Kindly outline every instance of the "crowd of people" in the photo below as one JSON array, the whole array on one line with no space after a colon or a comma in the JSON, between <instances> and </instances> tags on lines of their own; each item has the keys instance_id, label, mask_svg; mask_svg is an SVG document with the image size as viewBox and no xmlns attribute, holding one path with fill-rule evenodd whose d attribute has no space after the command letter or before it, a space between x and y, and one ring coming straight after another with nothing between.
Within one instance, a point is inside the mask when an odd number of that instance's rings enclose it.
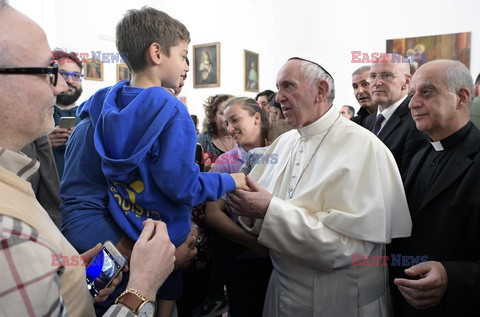
<instances>
[{"instance_id":1,"label":"crowd of people","mask_svg":"<svg viewBox=\"0 0 480 317\"><path fill-rule=\"evenodd\" d=\"M204 102L205 118L201 133L194 118L176 96L184 84L189 67L187 58L190 33L182 23L159 10L148 7L128 11L116 27L117 51L127 53L131 78L100 90L79 106L76 102L82 93L83 64L76 54L49 48L44 31L30 19L0 0L0 242L0 316L219 316L228 311L229 316L477 316L480 299L480 144L478 121L480 74L474 83L468 68L454 60L432 60L415 70L388 53L385 60L353 71L352 89L360 108L356 115L353 106L335 107L335 84L330 64L317 55L301 54L287 58L276 76L276 91L264 90L255 99L223 93L212 96ZM111 241L129 264L93 299L87 288L85 266L94 258L105 241ZM73 117L70 124L64 124L65 117Z\"/></svg>"}]
</instances>

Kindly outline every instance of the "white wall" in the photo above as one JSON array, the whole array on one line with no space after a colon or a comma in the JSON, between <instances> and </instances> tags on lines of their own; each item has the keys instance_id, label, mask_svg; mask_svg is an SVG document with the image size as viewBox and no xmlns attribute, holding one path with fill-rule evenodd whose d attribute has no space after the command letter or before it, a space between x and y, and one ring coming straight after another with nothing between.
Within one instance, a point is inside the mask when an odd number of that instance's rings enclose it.
<instances>
[{"instance_id":1,"label":"white wall","mask_svg":"<svg viewBox=\"0 0 480 317\"><path fill-rule=\"evenodd\" d=\"M293 6L289 0L275 0L275 41L276 45L275 64L279 65L290 55L295 54L299 51L311 51L319 54L331 64L335 81L337 94L335 105L348 104L358 107L353 95L351 84L351 73L363 64L352 63L351 51L374 52L386 52L386 39L423 36L472 31L470 69L475 79L480 70L480 35L477 31L480 27L480 20L478 16L480 9L480 2L473 0L462 0L458 1L446 0L431 1L427 0L405 1L348 1L344 0L328 1L302 0L302 6Z\"/></svg>"},{"instance_id":2,"label":"white wall","mask_svg":"<svg viewBox=\"0 0 480 317\"><path fill-rule=\"evenodd\" d=\"M260 90L270 89L275 90L275 78L278 70L288 57L304 52L313 52L320 55L330 63L336 86L336 105L347 104L358 107L351 88L351 72L361 65L352 63L351 51L374 52L385 52L387 39L472 31L470 70L475 78L479 71L480 37L476 31L480 28L480 2L473 0L420 0L408 2L388 1L366 1L340 0L334 1L300 0L293 2L289 0L206 0L202 1L192 0L177 1L157 0L101 1L85 0L74 5L70 2L59 0L10 0L12 5L31 17L45 29L52 47L60 47L79 52L99 51L116 53L114 38L115 25L127 9L150 5L166 12L184 23L191 33L191 45L220 42L221 87L194 89L192 81L193 74L189 73L186 84L180 96L185 96L191 113L203 118L203 102L210 94L225 93L254 97L255 93L243 91L243 49L259 53L259 68ZM84 100L100 88L111 85L115 82L115 63L104 64L105 77L103 82L84 80L84 91L80 100ZM191 51L189 57L192 61Z\"/></svg>"}]
</instances>

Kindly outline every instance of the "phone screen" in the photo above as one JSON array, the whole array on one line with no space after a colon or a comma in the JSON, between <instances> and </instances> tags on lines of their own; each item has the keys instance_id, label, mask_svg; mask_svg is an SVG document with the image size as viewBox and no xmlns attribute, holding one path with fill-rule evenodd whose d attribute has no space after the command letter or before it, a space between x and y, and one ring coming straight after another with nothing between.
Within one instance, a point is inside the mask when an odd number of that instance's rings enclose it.
<instances>
[{"instance_id":1,"label":"phone screen","mask_svg":"<svg viewBox=\"0 0 480 317\"><path fill-rule=\"evenodd\" d=\"M119 258L113 255L103 246L101 250L95 257L91 262L86 269L87 280L87 287L89 291L93 297L97 296L100 290L104 288L109 286L111 282L122 269L126 260L123 257Z\"/></svg>"}]
</instances>

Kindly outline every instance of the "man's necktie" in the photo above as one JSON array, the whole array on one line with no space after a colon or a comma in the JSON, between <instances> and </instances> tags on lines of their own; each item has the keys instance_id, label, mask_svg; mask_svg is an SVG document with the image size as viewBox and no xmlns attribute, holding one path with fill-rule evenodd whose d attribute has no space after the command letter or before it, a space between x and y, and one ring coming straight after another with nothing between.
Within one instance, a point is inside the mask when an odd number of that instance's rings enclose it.
<instances>
[{"instance_id":1,"label":"man's necktie","mask_svg":"<svg viewBox=\"0 0 480 317\"><path fill-rule=\"evenodd\" d=\"M378 135L379 129L380 131L381 123L384 121L385 117L380 113L381 114L377 115L374 125L372 129L372 132L376 135Z\"/></svg>"}]
</instances>

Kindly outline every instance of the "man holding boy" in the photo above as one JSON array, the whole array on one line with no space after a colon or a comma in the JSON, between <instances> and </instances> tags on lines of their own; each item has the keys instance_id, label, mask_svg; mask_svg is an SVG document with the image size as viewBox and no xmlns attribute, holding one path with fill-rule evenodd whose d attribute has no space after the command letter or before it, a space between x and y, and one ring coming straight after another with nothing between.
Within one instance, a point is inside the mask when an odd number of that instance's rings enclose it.
<instances>
[{"instance_id":1,"label":"man holding boy","mask_svg":"<svg viewBox=\"0 0 480 317\"><path fill-rule=\"evenodd\" d=\"M18 151L26 145L49 132L53 127L52 114L56 96L67 89L65 81L58 73L58 63L52 60L45 34L41 28L28 18L0 0L0 105L0 245L0 316L94 316L93 301L87 289L85 267L81 265L66 265L67 261L81 258L76 250L62 235L35 197L30 184L25 180L38 169L38 163ZM156 291L173 268L174 248L168 238L165 224L148 220L142 233L143 237L135 246L130 263L132 272L128 287L150 300L154 300ZM120 304L110 307L107 316L135 316L128 305ZM112 291L112 287L101 291L94 301L104 300ZM82 256L89 258L99 251L99 245ZM68 260L60 265L51 260L59 256ZM123 299L131 298L134 294L124 294ZM112 284L117 284L120 278Z\"/></svg>"},{"instance_id":2,"label":"man holding boy","mask_svg":"<svg viewBox=\"0 0 480 317\"><path fill-rule=\"evenodd\" d=\"M126 62L132 72L131 81L121 81L114 86L100 90L80 107L78 113L82 121L76 128L67 147L64 179L61 185L63 232L78 249L88 249L93 241L109 239L116 243L120 250L128 255L132 242L138 239L142 222L147 218L160 219L166 223L171 241L190 258L195 255L196 229L191 229L190 219L192 207L207 200L215 200L238 187L245 188L245 176L240 174L201 173L194 161L196 146L196 132L189 113L184 105L164 88L177 88L188 70L187 57L190 35L185 26L165 13L152 8L145 7L139 10L130 10L118 24L116 30L116 43L118 51L128 58ZM170 316L173 306L173 301L181 295L181 271L175 271L164 285L159 296L167 302L160 302L160 316Z\"/></svg>"}]
</instances>

